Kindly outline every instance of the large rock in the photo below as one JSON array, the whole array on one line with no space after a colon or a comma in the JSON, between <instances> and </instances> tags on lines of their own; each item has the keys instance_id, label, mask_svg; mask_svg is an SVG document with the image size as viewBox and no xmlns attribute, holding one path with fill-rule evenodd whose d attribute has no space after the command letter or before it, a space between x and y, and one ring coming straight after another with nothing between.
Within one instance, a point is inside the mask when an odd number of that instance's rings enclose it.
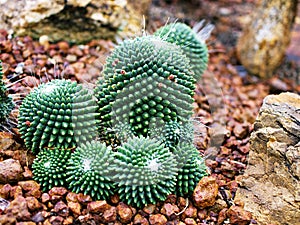
<instances>
[{"instance_id":1,"label":"large rock","mask_svg":"<svg viewBox=\"0 0 300 225\"><path fill-rule=\"evenodd\" d=\"M47 35L51 41L64 40L74 42L85 42L94 39L115 37L115 35L122 36L131 36L141 32L142 28L143 15L145 15L152 0L135 1L137 0L70 0L0 0L0 27L4 29L14 31L16 35L29 35L35 38L38 38L43 35Z\"/></svg>"},{"instance_id":2,"label":"large rock","mask_svg":"<svg viewBox=\"0 0 300 225\"><path fill-rule=\"evenodd\" d=\"M1 162L0 163L0 183L4 183L3 184L11 182L16 182L22 179L23 177L22 172L23 174L23 170L18 160L10 159L8 159Z\"/></svg>"},{"instance_id":3,"label":"large rock","mask_svg":"<svg viewBox=\"0 0 300 225\"><path fill-rule=\"evenodd\" d=\"M267 78L271 76L276 68L280 65L285 55L285 52L290 42L291 31L297 7L297 0L261 0L259 6L255 9L249 24L244 25L243 33L240 37L237 44L237 55L241 62L248 71L261 77L262 78Z\"/></svg>"},{"instance_id":4,"label":"large rock","mask_svg":"<svg viewBox=\"0 0 300 225\"><path fill-rule=\"evenodd\" d=\"M236 198L245 202L245 209L251 212L260 224L283 224L292 225L299 224L300 218L300 116L300 96L292 93L283 93L279 95L270 95L265 98L258 117L254 125L254 130L251 136L250 145L249 165L240 181L241 188L238 190Z\"/></svg>"}]
</instances>

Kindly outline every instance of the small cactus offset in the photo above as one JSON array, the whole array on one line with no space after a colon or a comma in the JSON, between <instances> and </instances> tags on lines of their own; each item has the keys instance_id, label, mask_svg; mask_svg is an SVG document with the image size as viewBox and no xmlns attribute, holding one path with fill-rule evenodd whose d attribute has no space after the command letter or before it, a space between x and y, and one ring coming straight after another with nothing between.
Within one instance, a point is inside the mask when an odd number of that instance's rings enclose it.
<instances>
[{"instance_id":1,"label":"small cactus offset","mask_svg":"<svg viewBox=\"0 0 300 225\"><path fill-rule=\"evenodd\" d=\"M153 139L141 137L139 138L136 137L129 140L118 148L118 152L116 152L116 158L114 164L114 169L116 173L113 180L117 183L117 191L121 200L128 204L139 207L143 206L150 203L154 204L159 200L164 201L169 194L173 193L176 184L177 168L177 163L174 155L160 143Z\"/></svg>"},{"instance_id":2,"label":"small cactus offset","mask_svg":"<svg viewBox=\"0 0 300 225\"><path fill-rule=\"evenodd\" d=\"M179 45L184 51L186 55L189 59L194 73L194 77L197 82L207 67L208 59L209 55L208 54L208 50L204 39L200 34L200 36L192 29L184 23L176 22L178 23L172 23L162 27L153 34L160 37L164 40ZM207 28L208 36L211 31L210 25L208 25Z\"/></svg>"},{"instance_id":3,"label":"small cactus offset","mask_svg":"<svg viewBox=\"0 0 300 225\"><path fill-rule=\"evenodd\" d=\"M66 176L66 164L69 159L71 155L71 150L65 150L55 148L57 149L44 149L39 152L32 165L33 171L33 179L38 182L41 186L43 191L49 191L52 187L56 186L60 186L67 187Z\"/></svg>"},{"instance_id":4,"label":"small cactus offset","mask_svg":"<svg viewBox=\"0 0 300 225\"><path fill-rule=\"evenodd\" d=\"M181 196L183 197L190 196L193 192L196 186L202 177L207 176L207 170L204 159L200 156L198 151L193 144L184 142L180 143L172 150L176 157L178 164L178 169L179 167L177 178L176 189L175 187L176 192L175 192L177 196Z\"/></svg>"},{"instance_id":5,"label":"small cactus offset","mask_svg":"<svg viewBox=\"0 0 300 225\"><path fill-rule=\"evenodd\" d=\"M104 71L104 79L99 81L95 91L98 100L100 116L100 129L102 134L107 133L115 124L122 123L126 123L130 125L137 136L147 136L151 124L157 123L160 125L170 121L183 121L188 119L192 114L192 107L195 82L189 64L189 60L178 46L161 40L160 38L151 36L145 36L130 40L126 40L121 45L116 47L112 54L108 59Z\"/></svg>"},{"instance_id":6,"label":"small cactus offset","mask_svg":"<svg viewBox=\"0 0 300 225\"><path fill-rule=\"evenodd\" d=\"M69 184L69 189L76 193L82 192L89 195L96 200L101 200L106 199L113 194L114 188L114 184L111 179L112 168L113 162L113 153L110 147L106 147L105 143L101 143L94 141L79 146L71 156L67 163L67 180Z\"/></svg>"},{"instance_id":7,"label":"small cactus offset","mask_svg":"<svg viewBox=\"0 0 300 225\"><path fill-rule=\"evenodd\" d=\"M164 123L164 126L160 127L155 127L151 128L149 133L149 137L154 138L161 142L165 144L166 147L176 147L178 143L183 142L187 143L191 143L193 142L194 134L193 124L189 121L187 121L184 123L172 121Z\"/></svg>"},{"instance_id":8,"label":"small cactus offset","mask_svg":"<svg viewBox=\"0 0 300 225\"><path fill-rule=\"evenodd\" d=\"M8 117L10 113L13 109L14 108L14 104L12 98L8 96L7 95L7 89L3 81L3 73L2 62L0 59L0 130L1 128L1 124L5 122L5 121Z\"/></svg>"},{"instance_id":9,"label":"small cactus offset","mask_svg":"<svg viewBox=\"0 0 300 225\"><path fill-rule=\"evenodd\" d=\"M31 93L27 95L22 104L20 110L18 121L19 132L25 140L26 147L36 153L42 148L75 148L79 142L91 140L96 137L97 133L96 118L95 120L97 108L96 101L90 93L80 85L75 82L64 80L55 80L41 85L34 89Z\"/></svg>"}]
</instances>

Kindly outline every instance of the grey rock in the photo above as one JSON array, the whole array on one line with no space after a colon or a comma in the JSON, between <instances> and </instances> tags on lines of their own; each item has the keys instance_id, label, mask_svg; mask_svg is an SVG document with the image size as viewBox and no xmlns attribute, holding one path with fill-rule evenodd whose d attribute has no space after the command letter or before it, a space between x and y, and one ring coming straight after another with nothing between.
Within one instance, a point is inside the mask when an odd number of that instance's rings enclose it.
<instances>
[{"instance_id":1,"label":"grey rock","mask_svg":"<svg viewBox=\"0 0 300 225\"><path fill-rule=\"evenodd\" d=\"M1 9L0 14L0 27L4 29L13 31L17 35L28 35L37 39L43 35L47 35L50 41L54 41L63 40L73 42L86 42L93 39L106 38L129 36L135 35L142 30L141 22L143 19L143 15L147 15L147 11L151 1L147 0L139 1L140 4L133 0L121 0L117 1L109 0L70 0L66 1L62 0L7 0L1 0L0 5Z\"/></svg>"}]
</instances>

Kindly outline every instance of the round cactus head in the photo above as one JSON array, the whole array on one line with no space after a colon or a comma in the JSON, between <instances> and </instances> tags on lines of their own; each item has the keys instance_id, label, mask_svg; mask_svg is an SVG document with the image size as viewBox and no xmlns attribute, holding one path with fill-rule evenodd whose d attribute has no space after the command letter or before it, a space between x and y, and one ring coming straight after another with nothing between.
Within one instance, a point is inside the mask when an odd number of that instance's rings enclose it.
<instances>
[{"instance_id":1,"label":"round cactus head","mask_svg":"<svg viewBox=\"0 0 300 225\"><path fill-rule=\"evenodd\" d=\"M44 149L39 152L32 165L33 171L33 179L38 182L41 186L43 191L49 191L52 187L57 186L62 186L67 187L66 176L66 164L69 159L71 155L71 150L55 149Z\"/></svg>"},{"instance_id":2,"label":"round cactus head","mask_svg":"<svg viewBox=\"0 0 300 225\"><path fill-rule=\"evenodd\" d=\"M95 93L98 99L101 127L101 133L105 135L112 129L117 132L115 126L121 123L130 125L137 136L148 136L149 127L153 126L162 125L166 122L171 121L183 121L188 119L192 114L192 106L195 83L191 70L188 59L180 48L174 44L163 41L160 38L151 36L144 36L129 40L124 41L121 45L117 46L110 57L108 57L104 72L104 79L98 82Z\"/></svg>"},{"instance_id":3,"label":"round cactus head","mask_svg":"<svg viewBox=\"0 0 300 225\"><path fill-rule=\"evenodd\" d=\"M210 24L206 26L198 33L195 31L204 23L199 23L195 29L191 29L190 27L183 23L178 22L176 23L172 23L164 26L157 30L153 35L158 36L164 40L169 42L174 43L182 48L184 52L189 59L194 73L194 78L198 81L206 68L207 68L208 58L208 50L205 41L207 37L210 33L213 28Z\"/></svg>"},{"instance_id":4,"label":"round cactus head","mask_svg":"<svg viewBox=\"0 0 300 225\"><path fill-rule=\"evenodd\" d=\"M111 179L112 168L113 160L113 153L110 147L106 147L105 144L93 141L84 145L80 145L71 156L67 164L67 180L69 183L69 187L73 192L77 193L82 192L89 195L96 200L102 200L106 199L113 194L114 185Z\"/></svg>"},{"instance_id":5,"label":"round cactus head","mask_svg":"<svg viewBox=\"0 0 300 225\"><path fill-rule=\"evenodd\" d=\"M96 116L97 106L96 101L86 88L85 90L82 85L78 85L77 83L65 80L53 80L53 81L40 85L27 95L20 107L20 111L18 121L19 131L25 141L26 146L36 154L40 148L75 148L79 142L91 140L97 135Z\"/></svg>"},{"instance_id":6,"label":"round cactus head","mask_svg":"<svg viewBox=\"0 0 300 225\"><path fill-rule=\"evenodd\" d=\"M7 96L7 89L3 81L3 73L2 62L0 59L0 131L2 126L2 125L8 117L10 113L13 109L14 108L14 104L11 97Z\"/></svg>"},{"instance_id":7,"label":"round cactus head","mask_svg":"<svg viewBox=\"0 0 300 225\"><path fill-rule=\"evenodd\" d=\"M204 159L200 155L198 151L193 144L184 142L180 142L176 147L172 149L172 151L176 157L178 165L179 171L178 169L177 181L175 190L176 195L184 197L189 196L192 194L196 186L202 177L207 176L207 170Z\"/></svg>"},{"instance_id":8,"label":"round cactus head","mask_svg":"<svg viewBox=\"0 0 300 225\"><path fill-rule=\"evenodd\" d=\"M177 169L177 163L173 154L162 144L153 139L143 138L145 137L135 138L130 139L120 147L116 153L113 169L117 172L113 178L116 183L117 187L116 187L122 201L135 206L140 207L150 203L154 204L160 200L165 200L167 196L173 192L176 183Z\"/></svg>"}]
</instances>

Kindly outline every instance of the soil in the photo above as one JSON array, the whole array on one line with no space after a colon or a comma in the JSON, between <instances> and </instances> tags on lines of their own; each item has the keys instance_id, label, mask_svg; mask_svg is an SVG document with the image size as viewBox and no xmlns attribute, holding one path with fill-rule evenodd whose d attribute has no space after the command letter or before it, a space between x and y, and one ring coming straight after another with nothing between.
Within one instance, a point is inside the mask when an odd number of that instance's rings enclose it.
<instances>
[{"instance_id":1,"label":"soil","mask_svg":"<svg viewBox=\"0 0 300 225\"><path fill-rule=\"evenodd\" d=\"M14 125L18 111L12 112L11 123L7 125L9 132L0 132L0 161L12 158L19 161L23 170L21 180L7 184L0 184L0 224L15 224L6 215L14 215L15 222L35 222L32 224L96 224L103 223L122 224L121 216L123 211L130 209L131 216L125 224L177 224L181 221L186 224L231 224L232 219L243 207L243 203L234 201L235 193L238 187L236 177L242 175L247 166L247 159L249 151L249 140L255 119L265 96L269 94L276 94L287 91L300 93L300 54L292 47L287 50L287 57L279 68L274 72L274 76L267 80L261 80L247 72L236 58L235 49L236 40L241 32L243 23L248 19L256 1L252 0L209 1L153 0L147 23L147 31L150 33L167 22L176 20L192 25L203 19L217 26L208 41L210 56L208 68L199 82L195 91L194 116L197 132L195 143L201 155L206 159L206 163L209 169L210 177L215 178L219 189L214 205L201 208L194 206L192 196L188 202L188 209L184 208L186 200L172 195L164 202L160 202L153 206L148 206L143 209L137 209L119 202L117 195L113 197L104 204L108 204L106 212L92 211L91 207L95 204L88 196L74 194L64 189L55 189L45 193L31 183L32 179L31 166L34 156L26 150L17 129ZM0 58L3 62L5 77L9 87L9 92L19 104L32 88L43 82L59 77L93 85L101 72L106 58L113 49L115 44L110 40L94 40L84 45L71 45L67 42L51 43L40 40L34 40L30 37L14 37L4 30L0 30ZM27 204L28 214L21 215L9 214L5 209L18 196L24 196ZM291 46L295 46L299 41L300 22L297 16ZM167 203L184 211L184 213L167 215ZM240 213L246 215L239 224L256 224L255 220L246 214ZM34 191L25 189L23 182L30 183ZM68 209L68 213L62 210ZM24 200L20 197L18 201ZM111 217L106 215L116 215ZM73 198L78 200L69 200Z\"/></svg>"}]
</instances>

